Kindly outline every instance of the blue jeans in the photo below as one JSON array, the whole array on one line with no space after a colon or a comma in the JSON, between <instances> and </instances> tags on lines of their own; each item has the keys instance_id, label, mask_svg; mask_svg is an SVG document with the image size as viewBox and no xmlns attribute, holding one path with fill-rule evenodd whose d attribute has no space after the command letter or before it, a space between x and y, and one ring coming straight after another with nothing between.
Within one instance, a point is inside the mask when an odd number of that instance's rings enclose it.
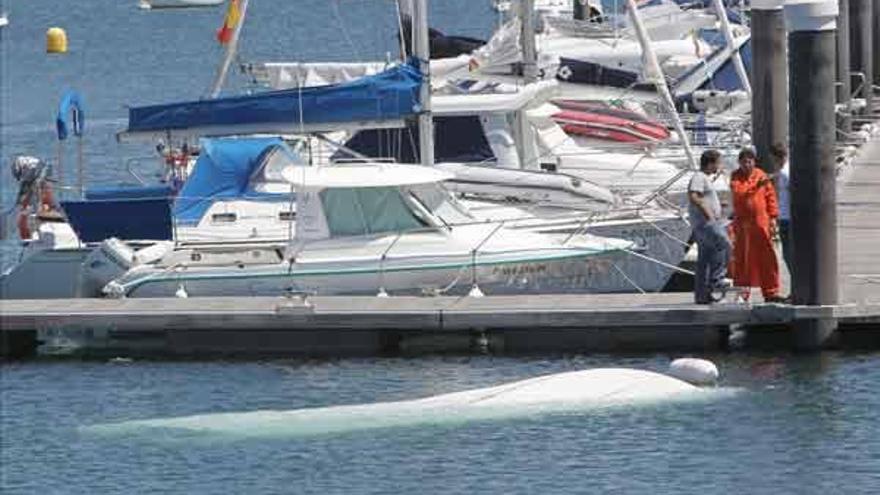
<instances>
[{"instance_id":1,"label":"blue jeans","mask_svg":"<svg viewBox=\"0 0 880 495\"><path fill-rule=\"evenodd\" d=\"M727 236L725 228L717 220L698 227L694 229L694 238L698 247L698 256L696 265L694 290L696 303L703 304L711 302L711 293L713 289L721 285L726 273L731 253L731 244Z\"/></svg>"}]
</instances>

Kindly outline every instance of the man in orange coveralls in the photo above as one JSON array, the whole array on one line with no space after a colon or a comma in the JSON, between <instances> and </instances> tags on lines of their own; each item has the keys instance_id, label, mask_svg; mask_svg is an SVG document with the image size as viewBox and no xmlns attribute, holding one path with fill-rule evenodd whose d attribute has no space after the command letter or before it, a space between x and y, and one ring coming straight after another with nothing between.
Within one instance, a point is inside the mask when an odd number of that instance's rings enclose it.
<instances>
[{"instance_id":1,"label":"man in orange coveralls","mask_svg":"<svg viewBox=\"0 0 880 495\"><path fill-rule=\"evenodd\" d=\"M778 213L777 199L772 180L766 173L755 167L756 157L754 150L747 148L741 151L738 156L739 168L732 174L730 187L734 209L733 229L734 233L734 249L731 269L735 285L742 287L760 286L765 302L785 302L784 298L779 296L780 284L778 265L772 238Z\"/></svg>"}]
</instances>

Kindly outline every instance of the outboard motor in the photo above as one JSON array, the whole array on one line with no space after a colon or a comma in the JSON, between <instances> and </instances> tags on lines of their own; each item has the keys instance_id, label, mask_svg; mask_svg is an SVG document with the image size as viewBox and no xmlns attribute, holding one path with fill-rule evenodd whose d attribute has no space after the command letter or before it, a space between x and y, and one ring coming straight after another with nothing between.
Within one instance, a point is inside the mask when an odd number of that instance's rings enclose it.
<instances>
[{"instance_id":1,"label":"outboard motor","mask_svg":"<svg viewBox=\"0 0 880 495\"><path fill-rule=\"evenodd\" d=\"M32 213L36 213L36 218L49 220L60 219L51 187L49 176L52 169L37 157L21 155L14 158L11 164L12 175L19 184L19 190L15 204L18 211L17 218L17 224L20 238L24 240L30 239L36 226L32 224Z\"/></svg>"},{"instance_id":2,"label":"outboard motor","mask_svg":"<svg viewBox=\"0 0 880 495\"><path fill-rule=\"evenodd\" d=\"M107 285L131 269L141 265L151 263L160 259L173 250L174 243L170 241L160 241L137 250L119 239L113 237L104 240L101 244L91 251L83 263L82 284L84 294L88 297L97 297L103 295L108 295L112 297L123 297L124 293L116 293L106 290Z\"/></svg>"}]
</instances>

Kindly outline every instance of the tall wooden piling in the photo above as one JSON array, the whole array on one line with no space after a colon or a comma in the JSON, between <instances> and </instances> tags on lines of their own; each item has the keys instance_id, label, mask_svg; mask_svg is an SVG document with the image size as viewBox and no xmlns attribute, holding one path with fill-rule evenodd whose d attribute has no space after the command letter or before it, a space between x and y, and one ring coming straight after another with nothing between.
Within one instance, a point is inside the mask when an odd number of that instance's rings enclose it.
<instances>
[{"instance_id":1,"label":"tall wooden piling","mask_svg":"<svg viewBox=\"0 0 880 495\"><path fill-rule=\"evenodd\" d=\"M850 75L850 42L849 19L849 6L850 0L839 0L839 6L838 27L836 32L837 48L837 102L843 109L838 115L838 126L841 132L848 134L852 131L850 102L852 91ZM838 135L838 139L845 139L847 135Z\"/></svg>"},{"instance_id":2,"label":"tall wooden piling","mask_svg":"<svg viewBox=\"0 0 880 495\"><path fill-rule=\"evenodd\" d=\"M573 0L573 18L577 20L588 20L588 8L584 0Z\"/></svg>"},{"instance_id":3,"label":"tall wooden piling","mask_svg":"<svg viewBox=\"0 0 880 495\"><path fill-rule=\"evenodd\" d=\"M863 86L857 95L866 100L866 112L870 114L873 108L873 94L870 90L874 80L873 53L873 6L874 0L850 0L849 24L850 36L850 65L853 72L860 73L864 76L854 80L854 82Z\"/></svg>"},{"instance_id":4,"label":"tall wooden piling","mask_svg":"<svg viewBox=\"0 0 880 495\"><path fill-rule=\"evenodd\" d=\"M752 72L751 76L752 92L752 111L753 139L761 168L769 172L773 165L768 152L773 143L788 141L788 112L786 46L786 35L783 11L783 0L753 0L752 5Z\"/></svg>"},{"instance_id":5,"label":"tall wooden piling","mask_svg":"<svg viewBox=\"0 0 880 495\"><path fill-rule=\"evenodd\" d=\"M838 11L838 0L814 0L786 4L784 10L789 32L789 67L791 75L789 82L791 138L790 142L792 235L794 257L792 283L792 294L795 304L819 306L838 304L836 206L835 199L836 179L834 149L836 136L834 127L836 23ZM835 319L805 320L795 325L795 344L802 349L820 348L832 335L838 326Z\"/></svg>"},{"instance_id":6,"label":"tall wooden piling","mask_svg":"<svg viewBox=\"0 0 880 495\"><path fill-rule=\"evenodd\" d=\"M872 48L873 56L874 84L880 86L880 0L873 0L873 25L872 29L873 35L873 44Z\"/></svg>"}]
</instances>

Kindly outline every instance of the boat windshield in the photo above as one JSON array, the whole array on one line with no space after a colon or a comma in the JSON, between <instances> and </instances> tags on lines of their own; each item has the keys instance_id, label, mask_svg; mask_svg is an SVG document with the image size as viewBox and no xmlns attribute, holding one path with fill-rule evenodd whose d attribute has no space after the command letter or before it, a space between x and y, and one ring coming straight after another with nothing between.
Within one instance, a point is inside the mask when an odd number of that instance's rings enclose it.
<instances>
[{"instance_id":1,"label":"boat windshield","mask_svg":"<svg viewBox=\"0 0 880 495\"><path fill-rule=\"evenodd\" d=\"M447 190L437 184L431 183L406 187L405 191L408 196L422 207L435 216L446 225L473 223L475 220L464 207L460 204L451 196Z\"/></svg>"},{"instance_id":2,"label":"boat windshield","mask_svg":"<svg viewBox=\"0 0 880 495\"><path fill-rule=\"evenodd\" d=\"M401 196L401 191L396 187L369 187L367 188L333 188L321 190L320 196L331 237L364 235L391 232L399 232L422 228L431 225L424 219L419 217Z\"/></svg>"},{"instance_id":3,"label":"boat windshield","mask_svg":"<svg viewBox=\"0 0 880 495\"><path fill-rule=\"evenodd\" d=\"M291 165L302 166L307 166L297 153L284 145L278 145L271 148L265 155L260 166L250 179L251 184L256 191L271 193L289 193L291 188L290 184L282 177L282 171Z\"/></svg>"}]
</instances>

